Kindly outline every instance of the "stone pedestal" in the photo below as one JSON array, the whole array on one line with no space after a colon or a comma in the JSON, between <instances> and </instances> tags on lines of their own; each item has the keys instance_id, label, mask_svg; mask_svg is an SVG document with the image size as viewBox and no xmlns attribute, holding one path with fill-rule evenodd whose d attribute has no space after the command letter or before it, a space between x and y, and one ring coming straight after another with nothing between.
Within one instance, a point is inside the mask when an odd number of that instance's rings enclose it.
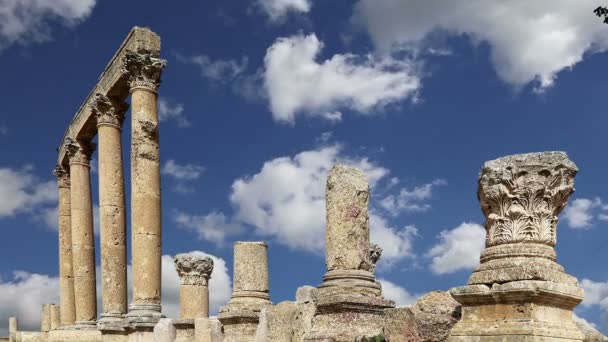
<instances>
[{"instance_id":1,"label":"stone pedestal","mask_svg":"<svg viewBox=\"0 0 608 342\"><path fill-rule=\"evenodd\" d=\"M96 117L98 132L100 220L101 262L102 294L103 311L98 324L102 329L104 325L120 325L127 310L127 264L125 200L122 154L121 129L127 105L114 103L104 95L98 92L90 104L93 113Z\"/></svg>"},{"instance_id":2,"label":"stone pedestal","mask_svg":"<svg viewBox=\"0 0 608 342\"><path fill-rule=\"evenodd\" d=\"M61 315L60 313L61 326L72 326L75 322L75 306L73 268L72 241L71 212L70 176L67 170L61 166L57 166L53 172L58 181L59 199L58 211L59 215L58 227L59 243L59 266L60 288L60 299Z\"/></svg>"},{"instance_id":3,"label":"stone pedestal","mask_svg":"<svg viewBox=\"0 0 608 342\"><path fill-rule=\"evenodd\" d=\"M213 268L213 260L209 257L205 257L186 254L180 254L175 257L175 266L180 279L180 318L185 319L193 319L209 317L209 293L208 284Z\"/></svg>"},{"instance_id":4,"label":"stone pedestal","mask_svg":"<svg viewBox=\"0 0 608 342\"><path fill-rule=\"evenodd\" d=\"M166 61L147 51L128 51L125 58L123 72L128 81L132 98L131 192L133 301L129 306L128 320L137 326L152 327L162 317L161 310L161 201L159 142L157 100L157 94L161 73Z\"/></svg>"},{"instance_id":5,"label":"stone pedestal","mask_svg":"<svg viewBox=\"0 0 608 342\"><path fill-rule=\"evenodd\" d=\"M224 328L224 340L229 341L253 341L256 331L260 312L263 307L270 305L269 295L267 244L263 242L236 242L234 246L234 287L232 296L228 304L220 309L218 317Z\"/></svg>"},{"instance_id":6,"label":"stone pedestal","mask_svg":"<svg viewBox=\"0 0 608 342\"><path fill-rule=\"evenodd\" d=\"M102 342L102 335L100 331L91 329L86 329L82 330L77 327L66 330L55 330L48 333L48 341L51 342Z\"/></svg>"},{"instance_id":7,"label":"stone pedestal","mask_svg":"<svg viewBox=\"0 0 608 342\"><path fill-rule=\"evenodd\" d=\"M81 329L89 328L94 330L96 326L97 305L96 300L96 277L93 217L90 182L90 160L95 146L86 142L67 141L66 149L70 158L71 192L71 210L72 244L74 278L76 325Z\"/></svg>"},{"instance_id":8,"label":"stone pedestal","mask_svg":"<svg viewBox=\"0 0 608 342\"><path fill-rule=\"evenodd\" d=\"M395 306L394 302L382 298L381 288L373 273L381 248L370 245L368 208L370 193L368 182L363 172L358 169L336 164L331 170L327 180L326 195L327 224L326 237L326 259L327 271L320 286L316 312L312 329L305 337L305 341L351 341L361 338L382 335L384 310Z\"/></svg>"},{"instance_id":9,"label":"stone pedestal","mask_svg":"<svg viewBox=\"0 0 608 342\"><path fill-rule=\"evenodd\" d=\"M558 215L566 205L569 197L574 190L574 178L578 170L574 163L562 152L545 152L509 156L486 162L480 174L478 196L485 217L486 247L480 258L481 263L469 278L468 286L451 289L451 294L462 306L462 318L452 329L449 341L507 342L512 341L583 341L583 336L572 320L572 309L582 301L583 293L574 277L565 273L563 267L556 262L555 250Z\"/></svg>"}]
</instances>

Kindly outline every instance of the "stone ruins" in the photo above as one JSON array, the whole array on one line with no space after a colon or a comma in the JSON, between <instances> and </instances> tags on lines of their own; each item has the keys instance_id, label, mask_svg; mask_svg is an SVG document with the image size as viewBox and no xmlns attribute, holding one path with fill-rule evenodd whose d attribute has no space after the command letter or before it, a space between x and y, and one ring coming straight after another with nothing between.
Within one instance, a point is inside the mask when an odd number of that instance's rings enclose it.
<instances>
[{"instance_id":1,"label":"stone ruins","mask_svg":"<svg viewBox=\"0 0 608 342\"><path fill-rule=\"evenodd\" d=\"M165 61L160 58L160 38L148 29L135 27L111 60L65 132L54 173L59 186L59 246L60 304L46 304L42 307L40 332L20 331L16 317L9 318L9 337L0 341L21 342L85 342L265 342L276 341L307 342L388 341L392 342L445 341L453 342L570 341L607 341L606 337L584 323L574 323L572 309L583 300L583 292L575 277L566 273L556 260L557 218L573 192L577 168L564 152L547 152L513 155L486 162L479 176L478 196L485 219L486 247L466 286L428 293L411 306L396 307L394 302L383 297L382 287L374 275L376 263L381 261L382 246L370 243L369 214L370 189L366 176L357 168L336 164L328 174L326 192L326 271L318 287L304 286L297 289L294 301L271 304L270 295L267 244L263 242L236 242L234 246L233 291L231 298L220 310L217 317L209 317L209 283L214 267L212 258L183 254L175 256L175 267L180 279L180 318L164 318L161 304L161 202L157 94ZM132 303L127 302L127 273L126 210L121 139L121 129L128 107L125 100L131 95L131 130ZM98 143L101 246L101 309L97 307L95 250L89 164L96 146L91 142L96 135Z\"/></svg>"}]
</instances>

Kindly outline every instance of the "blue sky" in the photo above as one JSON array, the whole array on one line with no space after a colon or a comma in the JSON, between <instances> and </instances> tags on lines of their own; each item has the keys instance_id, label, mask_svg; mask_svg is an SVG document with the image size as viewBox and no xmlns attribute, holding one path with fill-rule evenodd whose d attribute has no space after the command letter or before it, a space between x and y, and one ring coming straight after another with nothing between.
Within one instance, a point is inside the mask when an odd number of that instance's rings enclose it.
<instances>
[{"instance_id":1,"label":"blue sky","mask_svg":"<svg viewBox=\"0 0 608 342\"><path fill-rule=\"evenodd\" d=\"M183 1L178 6L159 1L59 0L52 3L12 0L0 9L0 155L0 225L3 235L0 257L0 321L16 313L25 329L37 327L41 303L58 302L56 183L51 173L63 132L109 60L133 25L148 26L162 37L162 57L168 60L159 93L163 202L163 304L168 315L177 314L177 279L170 256L191 251L212 255L217 262L211 286L212 311L229 298L234 240L266 240L269 244L271 296L274 303L294 298L297 286L320 284L324 270L324 183L328 169L338 160L364 168L372 184L371 212L372 238L385 248L378 272L387 296L407 305L424 292L464 285L478 259L484 236L483 219L476 196L477 176L484 161L515 153L554 150L565 150L580 168L575 192L558 226L558 261L580 280L588 295L575 312L606 333L605 316L608 312L608 248L608 193L604 173L608 166L605 105L608 28L591 12L600 3L587 1L455 1L447 8L439 1L388 0L328 1L307 0ZM125 166L129 165L130 124L126 119L123 136ZM98 203L97 174L92 170L93 202ZM0 323L0 336L7 330Z\"/></svg>"}]
</instances>

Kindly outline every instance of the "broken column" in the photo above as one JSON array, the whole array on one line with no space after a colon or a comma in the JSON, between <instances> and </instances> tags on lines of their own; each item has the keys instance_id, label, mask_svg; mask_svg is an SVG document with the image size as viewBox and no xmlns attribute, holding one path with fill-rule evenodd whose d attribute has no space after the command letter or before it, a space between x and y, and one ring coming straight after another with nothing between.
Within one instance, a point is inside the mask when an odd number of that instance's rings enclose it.
<instances>
[{"instance_id":1,"label":"broken column","mask_svg":"<svg viewBox=\"0 0 608 342\"><path fill-rule=\"evenodd\" d=\"M121 128L127 108L127 104L115 104L105 95L97 93L90 105L91 109L97 120L98 135L99 193L101 260L102 297L103 310L99 322L100 328L108 328L113 327L120 323L127 311L127 262L125 198L122 155Z\"/></svg>"},{"instance_id":2,"label":"broken column","mask_svg":"<svg viewBox=\"0 0 608 342\"><path fill-rule=\"evenodd\" d=\"M42 305L41 324L41 332L49 332L51 329L51 304L44 304Z\"/></svg>"},{"instance_id":3,"label":"broken column","mask_svg":"<svg viewBox=\"0 0 608 342\"><path fill-rule=\"evenodd\" d=\"M90 160L95 146L89 142L67 139L66 148L69 157L71 184L71 211L72 245L74 281L75 307L75 325L81 329L95 329L97 313L96 292L96 278L94 232L90 180Z\"/></svg>"},{"instance_id":4,"label":"broken column","mask_svg":"<svg viewBox=\"0 0 608 342\"><path fill-rule=\"evenodd\" d=\"M327 179L326 192L326 261L327 271L319 288L319 296L312 331L305 336L306 340L312 341L323 340L350 341L379 335L383 331L382 318L384 310L395 306L393 302L383 298L380 285L376 280L373 271L381 249L370 244L370 235L368 209L370 194L369 184L363 172L356 168L338 164L332 168Z\"/></svg>"},{"instance_id":5,"label":"broken column","mask_svg":"<svg viewBox=\"0 0 608 342\"><path fill-rule=\"evenodd\" d=\"M537 341L582 341L583 337L572 320L572 310L583 299L583 291L578 285L576 278L565 273L563 267L557 263L555 250L558 216L567 203L568 198L574 192L574 178L578 169L564 152L543 152L508 156L485 163L479 177L478 197L485 217L486 247L480 258L480 264L470 277L467 286L452 289L451 294L463 307L462 318L451 331L450 341Z\"/></svg>"},{"instance_id":6,"label":"broken column","mask_svg":"<svg viewBox=\"0 0 608 342\"><path fill-rule=\"evenodd\" d=\"M58 211L59 217L58 224L59 246L59 266L60 288L61 326L72 326L75 322L75 303L74 290L72 244L71 211L71 207L70 176L68 170L59 164L52 173L57 177L59 194L59 200Z\"/></svg>"},{"instance_id":7,"label":"broken column","mask_svg":"<svg viewBox=\"0 0 608 342\"><path fill-rule=\"evenodd\" d=\"M255 335L261 309L270 304L269 295L268 260L266 242L236 242L234 246L234 287L232 296L228 304L220 309L218 318L224 327L224 338L228 341L253 341Z\"/></svg>"},{"instance_id":8,"label":"broken column","mask_svg":"<svg viewBox=\"0 0 608 342\"><path fill-rule=\"evenodd\" d=\"M60 318L60 306L59 306L55 304L51 304L50 307L50 330L55 330L59 329L61 325Z\"/></svg>"},{"instance_id":9,"label":"broken column","mask_svg":"<svg viewBox=\"0 0 608 342\"><path fill-rule=\"evenodd\" d=\"M129 321L139 326L150 328L162 317L161 310L161 199L159 143L157 100L157 94L161 73L167 62L153 53L146 51L128 51L124 60L123 74L127 80L131 95L132 115L131 180L132 258L133 290L133 300L129 307Z\"/></svg>"},{"instance_id":10,"label":"broken column","mask_svg":"<svg viewBox=\"0 0 608 342\"><path fill-rule=\"evenodd\" d=\"M174 260L176 269L180 279L180 319L173 320L173 324L176 329L176 342L187 341L191 341L195 339L195 319L204 318L209 318L209 293L208 284L214 266L213 261L210 257L187 254L178 254Z\"/></svg>"}]
</instances>

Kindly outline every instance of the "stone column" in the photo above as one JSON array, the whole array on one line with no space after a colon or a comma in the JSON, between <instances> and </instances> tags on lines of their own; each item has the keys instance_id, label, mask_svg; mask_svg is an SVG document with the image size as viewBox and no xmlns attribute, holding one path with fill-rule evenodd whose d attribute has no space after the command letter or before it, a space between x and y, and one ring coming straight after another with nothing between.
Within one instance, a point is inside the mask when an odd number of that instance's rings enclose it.
<instances>
[{"instance_id":1,"label":"stone column","mask_svg":"<svg viewBox=\"0 0 608 342\"><path fill-rule=\"evenodd\" d=\"M128 108L126 104L116 105L105 95L97 93L90 105L93 113L97 117L98 138L99 172L101 263L102 295L103 311L99 322L100 326L111 325L122 320L127 311L127 260L125 198L122 154L121 129L125 113Z\"/></svg>"},{"instance_id":2,"label":"stone column","mask_svg":"<svg viewBox=\"0 0 608 342\"><path fill-rule=\"evenodd\" d=\"M42 306L41 321L41 332L49 332L51 329L51 304L43 304Z\"/></svg>"},{"instance_id":3,"label":"stone column","mask_svg":"<svg viewBox=\"0 0 608 342\"><path fill-rule=\"evenodd\" d=\"M96 325L97 306L96 301L96 274L93 217L90 182L90 161L94 148L93 144L85 142L78 142L68 139L66 148L70 161L71 189L71 210L72 244L74 280L75 306L75 314L76 324L80 329L90 328L94 329Z\"/></svg>"},{"instance_id":4,"label":"stone column","mask_svg":"<svg viewBox=\"0 0 608 342\"><path fill-rule=\"evenodd\" d=\"M59 242L59 265L60 287L61 326L72 326L75 322L75 306L73 268L72 243L71 210L70 176L68 170L58 164L53 173L57 177L59 192L59 204L58 208L59 216L59 224L58 228Z\"/></svg>"},{"instance_id":5,"label":"stone column","mask_svg":"<svg viewBox=\"0 0 608 342\"><path fill-rule=\"evenodd\" d=\"M259 315L262 308L270 304L269 297L269 288L267 246L266 242L236 242L234 246L234 272L233 276L234 286L233 293L228 305L221 308L218 318L224 326L225 340L230 341L253 341L259 319Z\"/></svg>"},{"instance_id":6,"label":"stone column","mask_svg":"<svg viewBox=\"0 0 608 342\"><path fill-rule=\"evenodd\" d=\"M198 256L186 254L180 254L175 257L175 266L181 282L180 291L180 318L185 319L192 319L209 317L209 291L208 284L214 265L213 260L209 257Z\"/></svg>"},{"instance_id":7,"label":"stone column","mask_svg":"<svg viewBox=\"0 0 608 342\"><path fill-rule=\"evenodd\" d=\"M51 304L50 307L50 330L55 330L59 329L61 325L60 318L60 306L55 304Z\"/></svg>"},{"instance_id":8,"label":"stone column","mask_svg":"<svg viewBox=\"0 0 608 342\"><path fill-rule=\"evenodd\" d=\"M166 61L147 51L132 52L128 51L124 61L123 73L128 82L132 98L131 192L133 301L129 306L129 319L132 323L151 327L162 317L161 310L161 200L159 142L157 100L157 94L161 73Z\"/></svg>"},{"instance_id":9,"label":"stone column","mask_svg":"<svg viewBox=\"0 0 608 342\"><path fill-rule=\"evenodd\" d=\"M16 336L18 329L18 321L16 317L9 317L9 342L15 342L16 340Z\"/></svg>"},{"instance_id":10,"label":"stone column","mask_svg":"<svg viewBox=\"0 0 608 342\"><path fill-rule=\"evenodd\" d=\"M579 287L576 278L565 273L563 267L557 263L555 249L558 217L574 190L574 178L578 169L564 152L544 152L513 155L486 162L480 174L478 196L485 219L486 247L480 258L481 263L469 278L468 286L452 289L451 294L463 307L463 316L451 331L450 341L509 341L513 340L540 341L582 341L582 335L572 321L572 309L582 300L583 292Z\"/></svg>"}]
</instances>

